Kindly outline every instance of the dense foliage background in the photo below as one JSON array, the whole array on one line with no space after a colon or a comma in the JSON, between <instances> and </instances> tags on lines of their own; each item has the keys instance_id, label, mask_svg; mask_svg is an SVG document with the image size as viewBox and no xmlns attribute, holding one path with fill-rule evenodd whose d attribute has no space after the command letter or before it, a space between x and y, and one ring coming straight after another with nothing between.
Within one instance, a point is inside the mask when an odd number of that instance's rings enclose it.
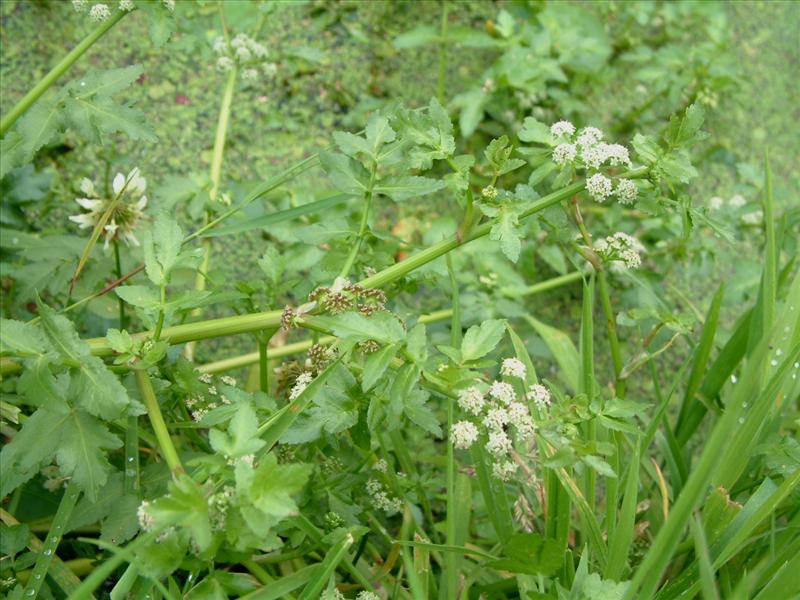
<instances>
[{"instance_id":1,"label":"dense foliage background","mask_svg":"<svg viewBox=\"0 0 800 600\"><path fill-rule=\"evenodd\" d=\"M792 2L246 2L135 1L135 9L110 28L3 134L0 235L2 302L3 531L0 590L12 597L314 597L451 598L792 598L800 595L796 574L800 552L797 339L800 142L797 105L799 5ZM71 48L98 27L82 3L6 0L1 4L0 113L4 117ZM482 393L493 379L514 383L516 396L527 397L539 434L518 453L514 476L493 479L486 451L454 449L451 425L467 416L462 393L477 381ZM631 148L638 203L596 202L581 189L586 172L554 164L549 126L563 119ZM147 194L134 245L94 239L70 217L85 211L75 198L105 198L112 192L133 202ZM593 264L597 241L621 230L642 243L638 270ZM323 295L327 315L303 317L303 305L319 285L341 290L336 276L362 282L342 311ZM407 272L393 266L450 238L458 243ZM267 51L236 59L236 34L247 34ZM231 330L216 318L261 314L265 322ZM80 302L144 262L147 266L118 289ZM499 366L510 356L525 365L520 383ZM338 360L311 343L338 337ZM546 385L547 404L535 404L529 385ZM194 336L192 323L219 323L210 335ZM180 241L211 221L211 237ZM281 425L298 397L307 411ZM130 174L136 167L147 182L139 194ZM149 342L121 332L158 331ZM163 439L176 448L177 473ZM460 245L482 226L488 235Z\"/></svg>"}]
</instances>

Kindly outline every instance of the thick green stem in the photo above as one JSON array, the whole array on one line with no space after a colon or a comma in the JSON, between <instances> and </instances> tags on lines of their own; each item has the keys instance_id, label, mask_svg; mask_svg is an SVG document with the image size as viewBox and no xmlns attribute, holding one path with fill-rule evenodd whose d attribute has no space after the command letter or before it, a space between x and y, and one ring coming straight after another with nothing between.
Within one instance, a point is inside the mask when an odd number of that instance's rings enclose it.
<instances>
[{"instance_id":1,"label":"thick green stem","mask_svg":"<svg viewBox=\"0 0 800 600\"><path fill-rule=\"evenodd\" d=\"M154 341L159 341L161 337L165 316L166 294L166 284L162 284L160 287L160 304L158 316L153 338L154 337Z\"/></svg>"},{"instance_id":2,"label":"thick green stem","mask_svg":"<svg viewBox=\"0 0 800 600\"><path fill-rule=\"evenodd\" d=\"M179 456L170 436L148 374L143 370L136 370L136 377L143 403L145 407L162 454L172 474L177 475L184 472Z\"/></svg>"},{"instance_id":3,"label":"thick green stem","mask_svg":"<svg viewBox=\"0 0 800 600\"><path fill-rule=\"evenodd\" d=\"M270 340L277 330L278 329L272 329L266 331L259 335L258 340L259 368L259 378L260 390L269 395L269 362L268 348Z\"/></svg>"},{"instance_id":4,"label":"thick green stem","mask_svg":"<svg viewBox=\"0 0 800 600\"><path fill-rule=\"evenodd\" d=\"M45 93L55 81L71 67L87 50L128 13L124 11L115 11L110 18L100 24L39 81L0 121L0 135L4 135L9 128L31 107L33 103Z\"/></svg>"},{"instance_id":5,"label":"thick green stem","mask_svg":"<svg viewBox=\"0 0 800 600\"><path fill-rule=\"evenodd\" d=\"M24 594L24 598L36 598L47 573L77 501L79 493L77 485L71 481L65 489L47 536L40 551Z\"/></svg>"}]
</instances>

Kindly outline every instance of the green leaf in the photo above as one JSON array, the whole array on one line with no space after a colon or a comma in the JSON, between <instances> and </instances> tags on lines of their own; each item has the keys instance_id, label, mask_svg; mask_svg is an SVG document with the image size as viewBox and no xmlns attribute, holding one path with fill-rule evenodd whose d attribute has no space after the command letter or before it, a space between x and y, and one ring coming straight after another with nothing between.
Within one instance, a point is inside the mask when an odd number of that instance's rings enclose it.
<instances>
[{"instance_id":1,"label":"green leaf","mask_svg":"<svg viewBox=\"0 0 800 600\"><path fill-rule=\"evenodd\" d=\"M63 316L59 315L39 300L38 308L41 319L41 326L53 349L62 357L75 360L90 356L89 346L81 340L70 320Z\"/></svg>"},{"instance_id":2,"label":"green leaf","mask_svg":"<svg viewBox=\"0 0 800 600\"><path fill-rule=\"evenodd\" d=\"M419 389L415 389L406 396L406 400L404 404L403 411L410 421L419 427L437 437L442 437L443 433L439 421L431 407L427 405L429 394Z\"/></svg>"},{"instance_id":3,"label":"green leaf","mask_svg":"<svg viewBox=\"0 0 800 600\"><path fill-rule=\"evenodd\" d=\"M141 285L124 285L114 289L115 294L124 301L132 306L147 309L154 309L159 307L161 303L160 297L158 291L152 287Z\"/></svg>"},{"instance_id":4,"label":"green leaf","mask_svg":"<svg viewBox=\"0 0 800 600\"><path fill-rule=\"evenodd\" d=\"M523 128L519 131L518 136L521 141L528 142L533 142L541 144L550 144L552 136L548 126L532 117L526 117L523 123Z\"/></svg>"},{"instance_id":5,"label":"green leaf","mask_svg":"<svg viewBox=\"0 0 800 600\"><path fill-rule=\"evenodd\" d=\"M481 358L491 352L501 340L505 330L506 324L506 320L488 320L478 325L470 327L464 335L461 346L461 356L463 363Z\"/></svg>"},{"instance_id":6,"label":"green leaf","mask_svg":"<svg viewBox=\"0 0 800 600\"><path fill-rule=\"evenodd\" d=\"M320 161L321 165L337 189L344 193L352 195L361 196L367 191L370 178L369 174L363 166L357 161L344 155L327 152L320 152Z\"/></svg>"},{"instance_id":7,"label":"green leaf","mask_svg":"<svg viewBox=\"0 0 800 600\"><path fill-rule=\"evenodd\" d=\"M64 116L68 123L82 135L99 144L103 142L103 136L116 133L124 133L133 140L141 140L154 143L158 139L153 129L146 121L144 114L141 110L125 105L117 103L109 97L99 97L91 100L87 99L66 98L64 102Z\"/></svg>"},{"instance_id":8,"label":"green leaf","mask_svg":"<svg viewBox=\"0 0 800 600\"><path fill-rule=\"evenodd\" d=\"M358 421L358 404L347 392L327 385L314 399L315 406L311 408L309 419L319 429L335 434L353 427Z\"/></svg>"},{"instance_id":9,"label":"green leaf","mask_svg":"<svg viewBox=\"0 0 800 600\"><path fill-rule=\"evenodd\" d=\"M398 109L396 120L401 138L412 145L408 150L409 164L412 168L427 169L431 167L433 160L443 160L455 153L455 142L452 123L446 111L434 97L429 104L427 114L421 110L414 110L402 108Z\"/></svg>"},{"instance_id":10,"label":"green leaf","mask_svg":"<svg viewBox=\"0 0 800 600\"><path fill-rule=\"evenodd\" d=\"M674 115L671 116L669 124L664 132L663 137L664 141L672 148L679 146L685 146L701 138L700 129L704 121L705 113L701 105L696 103L689 106L681 117Z\"/></svg>"},{"instance_id":11,"label":"green leaf","mask_svg":"<svg viewBox=\"0 0 800 600\"><path fill-rule=\"evenodd\" d=\"M19 355L33 355L44 354L47 350L47 342L42 334L38 329L23 322L7 319L0 319L0 352L12 352Z\"/></svg>"},{"instance_id":12,"label":"green leaf","mask_svg":"<svg viewBox=\"0 0 800 600\"><path fill-rule=\"evenodd\" d=\"M560 367L566 383L573 393L577 393L579 389L580 373L580 359L579 354L574 344L567 334L529 316L525 316L526 320L531 324L547 345Z\"/></svg>"},{"instance_id":13,"label":"green leaf","mask_svg":"<svg viewBox=\"0 0 800 600\"><path fill-rule=\"evenodd\" d=\"M73 80L64 87L76 98L88 98L96 95L103 96L111 96L125 89L137 80L143 72L142 64L136 64L121 68L105 70L91 70L78 80Z\"/></svg>"},{"instance_id":14,"label":"green leaf","mask_svg":"<svg viewBox=\"0 0 800 600\"><path fill-rule=\"evenodd\" d=\"M389 312L378 312L368 317L356 312L348 312L334 316L325 316L313 317L313 322L322 326L332 331L334 335L345 340L358 342L370 340L374 340L382 343L391 344L403 341L405 337L405 331L399 320Z\"/></svg>"},{"instance_id":15,"label":"green leaf","mask_svg":"<svg viewBox=\"0 0 800 600\"><path fill-rule=\"evenodd\" d=\"M125 388L116 376L108 369L100 358L88 355L81 360L81 366L78 374L72 377L69 393L70 397L75 399L76 405L83 407L90 413L108 421L112 421L123 415L129 407L134 408ZM137 405L135 409L127 412L131 414L143 414L143 409Z\"/></svg>"},{"instance_id":16,"label":"green leaf","mask_svg":"<svg viewBox=\"0 0 800 600\"><path fill-rule=\"evenodd\" d=\"M656 141L651 137L642 135L637 133L634 137L632 141L633 148L641 160L648 164L655 164L661 155L661 151Z\"/></svg>"},{"instance_id":17,"label":"green leaf","mask_svg":"<svg viewBox=\"0 0 800 600\"><path fill-rule=\"evenodd\" d=\"M397 344L388 344L378 350L369 354L365 362L362 377L362 390L365 392L369 391L379 380L391 363L397 354L399 347Z\"/></svg>"},{"instance_id":18,"label":"green leaf","mask_svg":"<svg viewBox=\"0 0 800 600\"><path fill-rule=\"evenodd\" d=\"M520 159L511 159L510 156L513 151L513 146L509 146L509 141L508 136L504 135L499 138L492 140L483 153L492 168L495 177L499 176L514 170L526 164L524 160Z\"/></svg>"},{"instance_id":19,"label":"green leaf","mask_svg":"<svg viewBox=\"0 0 800 600\"><path fill-rule=\"evenodd\" d=\"M519 533L511 536L503 550L504 557L499 560L488 562L488 566L495 568L524 574L549 576L554 574L563 564L563 553L555 540L547 539L536 533Z\"/></svg>"},{"instance_id":20,"label":"green leaf","mask_svg":"<svg viewBox=\"0 0 800 600\"><path fill-rule=\"evenodd\" d=\"M244 500L261 513L270 527L277 524L286 517L297 512L298 508L292 496L298 493L304 486L311 472L311 465L295 464L278 465L276 457L272 452L261 458L258 467L254 470L242 462L236 465L236 486L237 492Z\"/></svg>"},{"instance_id":21,"label":"green leaf","mask_svg":"<svg viewBox=\"0 0 800 600\"><path fill-rule=\"evenodd\" d=\"M491 228L489 236L491 240L500 241L501 250L506 257L516 264L521 251L521 240L522 232L519 226L519 220L517 211L503 206Z\"/></svg>"},{"instance_id":22,"label":"green leaf","mask_svg":"<svg viewBox=\"0 0 800 600\"><path fill-rule=\"evenodd\" d=\"M419 196L423 196L439 190L445 187L445 182L438 180L424 177L414 176L389 176L379 181L373 189L374 193L378 193L386 195L395 201L400 201Z\"/></svg>"},{"instance_id":23,"label":"green leaf","mask_svg":"<svg viewBox=\"0 0 800 600\"><path fill-rule=\"evenodd\" d=\"M368 145L371 149L371 155L374 159L378 158L381 149L384 144L392 142L396 139L396 133L391 127L387 118L378 114L376 114L369 118L365 133Z\"/></svg>"},{"instance_id":24,"label":"green leaf","mask_svg":"<svg viewBox=\"0 0 800 600\"><path fill-rule=\"evenodd\" d=\"M171 526L179 522L188 529L197 547L201 552L209 547L212 541L212 534L209 516L209 504L201 487L188 476L184 474L170 482L168 494L157 499L148 506L147 512L155 521L156 526Z\"/></svg>"},{"instance_id":25,"label":"green leaf","mask_svg":"<svg viewBox=\"0 0 800 600\"><path fill-rule=\"evenodd\" d=\"M210 429L209 434L209 442L214 450L230 458L236 458L255 453L264 446L265 442L257 437L257 429L258 423L256 414L251 405L246 402L237 404L235 413L229 424L227 434L217 429Z\"/></svg>"},{"instance_id":26,"label":"green leaf","mask_svg":"<svg viewBox=\"0 0 800 600\"><path fill-rule=\"evenodd\" d=\"M81 411L74 411L63 420L60 431L60 437L56 455L61 472L64 476L71 476L73 481L80 487L90 500L96 500L101 489L106 482L111 466L106 458L104 450L122 447L122 442L114 435L97 419Z\"/></svg>"},{"instance_id":27,"label":"green leaf","mask_svg":"<svg viewBox=\"0 0 800 600\"><path fill-rule=\"evenodd\" d=\"M427 25L421 25L399 35L393 41L394 47L398 49L408 49L433 45L439 41L439 36L438 32L434 27Z\"/></svg>"},{"instance_id":28,"label":"green leaf","mask_svg":"<svg viewBox=\"0 0 800 600\"><path fill-rule=\"evenodd\" d=\"M174 218L162 213L156 219L151 228L145 232L143 243L146 275L156 285L164 285L169 281L170 271L175 267L183 240L183 233Z\"/></svg>"}]
</instances>

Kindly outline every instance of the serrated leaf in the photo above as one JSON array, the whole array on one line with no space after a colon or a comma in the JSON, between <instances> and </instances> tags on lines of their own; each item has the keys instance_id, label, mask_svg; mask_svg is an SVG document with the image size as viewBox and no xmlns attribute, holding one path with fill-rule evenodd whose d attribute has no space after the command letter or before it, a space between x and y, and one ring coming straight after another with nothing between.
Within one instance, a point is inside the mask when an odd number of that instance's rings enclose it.
<instances>
[{"instance_id":1,"label":"serrated leaf","mask_svg":"<svg viewBox=\"0 0 800 600\"><path fill-rule=\"evenodd\" d=\"M310 411L310 419L318 428L333 434L346 430L354 426L358 421L358 405L347 393L327 385L314 399L315 406Z\"/></svg>"},{"instance_id":2,"label":"serrated leaf","mask_svg":"<svg viewBox=\"0 0 800 600\"><path fill-rule=\"evenodd\" d=\"M543 123L532 117L526 117L523 122L523 128L518 132L518 137L521 141L528 142L532 142L542 144L550 144L552 136L549 127Z\"/></svg>"},{"instance_id":3,"label":"serrated leaf","mask_svg":"<svg viewBox=\"0 0 800 600\"><path fill-rule=\"evenodd\" d=\"M503 207L500 212L490 231L490 240L500 241L501 249L504 255L513 262L517 262L521 249L521 239L522 233L519 225L518 214L513 210Z\"/></svg>"},{"instance_id":4,"label":"serrated leaf","mask_svg":"<svg viewBox=\"0 0 800 600\"><path fill-rule=\"evenodd\" d=\"M78 80L74 80L65 86L74 98L88 98L95 95L102 96L111 96L121 91L129 86L139 78L143 71L142 64L134 64L126 67L99 71L94 69Z\"/></svg>"},{"instance_id":5,"label":"serrated leaf","mask_svg":"<svg viewBox=\"0 0 800 600\"><path fill-rule=\"evenodd\" d=\"M388 344L378 350L369 354L365 362L362 377L362 390L365 392L369 391L378 381L387 369L398 352L399 348L396 344Z\"/></svg>"},{"instance_id":6,"label":"serrated leaf","mask_svg":"<svg viewBox=\"0 0 800 600\"><path fill-rule=\"evenodd\" d=\"M411 198L426 195L442 189L445 185L443 181L424 177L414 176L389 176L378 182L373 189L374 193L378 193L386 195L395 201L402 201Z\"/></svg>"},{"instance_id":7,"label":"serrated leaf","mask_svg":"<svg viewBox=\"0 0 800 600\"><path fill-rule=\"evenodd\" d=\"M311 472L311 465L295 464L279 465L274 454L270 453L261 458L259 465L254 471L245 465L237 465L236 474L236 483L237 493L240 497L259 511L268 521L270 525L274 525L284 518L297 511L297 506L292 496L300 491L306 483Z\"/></svg>"},{"instance_id":8,"label":"serrated leaf","mask_svg":"<svg viewBox=\"0 0 800 600\"><path fill-rule=\"evenodd\" d=\"M257 437L257 418L255 412L249 403L239 403L236 408L236 412L229 425L227 434L217 429L210 429L209 434L209 441L213 449L227 457L236 458L255 453L263 447L265 443Z\"/></svg>"},{"instance_id":9,"label":"serrated leaf","mask_svg":"<svg viewBox=\"0 0 800 600\"><path fill-rule=\"evenodd\" d=\"M434 27L426 25L422 25L401 34L394 39L393 44L396 49L407 49L436 44L439 40L439 35L437 31Z\"/></svg>"},{"instance_id":10,"label":"serrated leaf","mask_svg":"<svg viewBox=\"0 0 800 600\"><path fill-rule=\"evenodd\" d=\"M464 335L461 346L461 358L463 362L467 362L481 358L493 350L501 340L505 330L506 324L505 320L497 319L495 320L488 320L478 325L471 326Z\"/></svg>"},{"instance_id":11,"label":"serrated leaf","mask_svg":"<svg viewBox=\"0 0 800 600\"><path fill-rule=\"evenodd\" d=\"M398 319L388 312L378 312L368 317L356 312L348 312L340 315L314 317L314 322L332 331L334 335L346 340L358 342L372 340L388 344L400 342L405 339L405 331Z\"/></svg>"},{"instance_id":12,"label":"serrated leaf","mask_svg":"<svg viewBox=\"0 0 800 600\"><path fill-rule=\"evenodd\" d=\"M151 228L145 231L143 242L145 265L145 270L148 277L153 283L159 286L165 284L169 281L170 272L176 265L183 240L183 234L175 219L162 213L156 219Z\"/></svg>"},{"instance_id":13,"label":"serrated leaf","mask_svg":"<svg viewBox=\"0 0 800 600\"><path fill-rule=\"evenodd\" d=\"M678 146L683 146L688 144L697 138L704 120L705 116L704 110L701 105L696 103L689 106L682 116L672 115L669 123L663 135L663 139L672 148Z\"/></svg>"},{"instance_id":14,"label":"serrated leaf","mask_svg":"<svg viewBox=\"0 0 800 600\"><path fill-rule=\"evenodd\" d=\"M421 110L399 109L396 118L401 138L411 145L407 152L411 168L427 169L431 167L433 160L441 160L451 156L455 151L455 141L453 135L453 127L447 112L434 97L430 102L426 113Z\"/></svg>"},{"instance_id":15,"label":"serrated leaf","mask_svg":"<svg viewBox=\"0 0 800 600\"><path fill-rule=\"evenodd\" d=\"M123 443L114 435L97 419L82 411L73 411L63 420L60 438L56 455L62 475L72 477L73 482L77 484L90 500L96 500L100 490L107 480L111 466L106 458L104 451L121 447Z\"/></svg>"},{"instance_id":16,"label":"serrated leaf","mask_svg":"<svg viewBox=\"0 0 800 600\"><path fill-rule=\"evenodd\" d=\"M148 514L154 519L157 526L173 525L179 522L188 529L197 547L201 552L210 546L212 539L212 534L209 516L209 505L201 487L186 474L179 476L170 483L168 494L159 498L150 504L147 509Z\"/></svg>"},{"instance_id":17,"label":"serrated leaf","mask_svg":"<svg viewBox=\"0 0 800 600\"><path fill-rule=\"evenodd\" d=\"M160 304L160 297L157 291L152 287L141 285L124 285L114 289L115 294L124 301L132 306L147 309L152 309L157 308Z\"/></svg>"},{"instance_id":18,"label":"serrated leaf","mask_svg":"<svg viewBox=\"0 0 800 600\"><path fill-rule=\"evenodd\" d=\"M419 389L414 389L406 398L403 409L404 413L411 422L437 437L442 437L442 432L441 427L435 414L431 408L426 404L429 398L427 393Z\"/></svg>"},{"instance_id":19,"label":"serrated leaf","mask_svg":"<svg viewBox=\"0 0 800 600\"><path fill-rule=\"evenodd\" d=\"M492 140L485 150L484 154L493 171L495 177L505 174L518 168L524 165L526 161L519 159L511 159L510 156L513 151L513 146L509 146L509 141L508 136L504 135L499 138Z\"/></svg>"},{"instance_id":20,"label":"serrated leaf","mask_svg":"<svg viewBox=\"0 0 800 600\"><path fill-rule=\"evenodd\" d=\"M326 152L320 152L320 164L336 188L342 192L352 195L361 196L367 191L370 179L369 174L364 167L360 163L345 155Z\"/></svg>"},{"instance_id":21,"label":"serrated leaf","mask_svg":"<svg viewBox=\"0 0 800 600\"><path fill-rule=\"evenodd\" d=\"M0 319L0 351L5 352L13 352L20 355L34 355L46 353L47 348L47 343L44 337L40 331L34 327L23 322L7 319Z\"/></svg>"},{"instance_id":22,"label":"serrated leaf","mask_svg":"<svg viewBox=\"0 0 800 600\"><path fill-rule=\"evenodd\" d=\"M49 341L53 350L63 357L76 360L90 355L90 350L88 344L81 340L72 323L68 318L58 314L39 300L38 307L42 330Z\"/></svg>"},{"instance_id":23,"label":"serrated leaf","mask_svg":"<svg viewBox=\"0 0 800 600\"><path fill-rule=\"evenodd\" d=\"M112 421L123 415L131 404L131 401L126 390L117 377L108 369L100 358L92 356L82 358L80 371L72 377L69 393L70 397L74 398L76 405L83 407L89 413L108 421ZM140 410L131 414L144 412Z\"/></svg>"},{"instance_id":24,"label":"serrated leaf","mask_svg":"<svg viewBox=\"0 0 800 600\"><path fill-rule=\"evenodd\" d=\"M37 101L18 122L16 129L22 139L21 149L25 161L31 160L36 151L49 142L63 127L64 121L57 97L51 94Z\"/></svg>"},{"instance_id":25,"label":"serrated leaf","mask_svg":"<svg viewBox=\"0 0 800 600\"><path fill-rule=\"evenodd\" d=\"M642 135L637 133L632 140L632 144L635 151L642 161L649 164L653 164L657 162L661 152L655 140L651 137Z\"/></svg>"}]
</instances>

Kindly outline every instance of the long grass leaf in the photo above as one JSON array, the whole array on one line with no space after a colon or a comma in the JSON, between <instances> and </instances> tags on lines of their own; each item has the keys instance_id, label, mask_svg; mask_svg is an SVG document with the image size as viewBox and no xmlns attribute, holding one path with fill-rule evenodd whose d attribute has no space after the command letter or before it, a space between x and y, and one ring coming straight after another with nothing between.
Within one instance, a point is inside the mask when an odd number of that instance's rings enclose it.
<instances>
[{"instance_id":1,"label":"long grass leaf","mask_svg":"<svg viewBox=\"0 0 800 600\"><path fill-rule=\"evenodd\" d=\"M634 451L630 461L625 483L625 488L622 505L620 509L617 524L609 541L609 557L605 572L605 579L619 580L623 574L627 565L627 557L633 542L638 492L640 460L640 445L638 441L634 446Z\"/></svg>"}]
</instances>

